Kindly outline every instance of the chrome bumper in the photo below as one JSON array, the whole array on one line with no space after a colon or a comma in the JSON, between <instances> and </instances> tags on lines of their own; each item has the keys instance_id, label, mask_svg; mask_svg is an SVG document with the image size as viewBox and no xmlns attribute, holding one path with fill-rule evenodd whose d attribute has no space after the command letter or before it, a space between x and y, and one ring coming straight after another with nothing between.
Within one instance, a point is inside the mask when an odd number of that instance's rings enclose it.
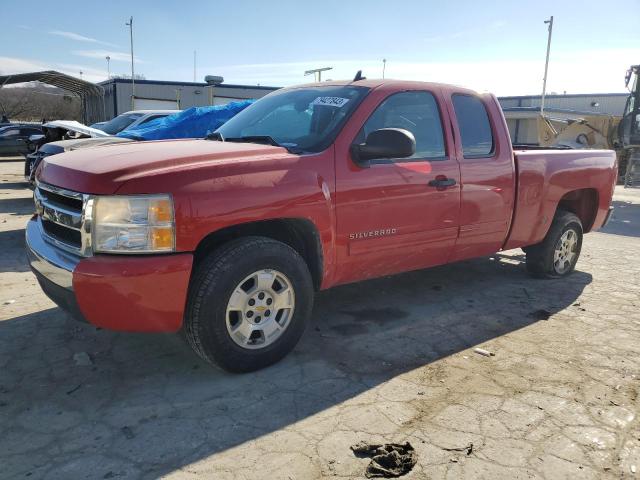
<instances>
[{"instance_id":1,"label":"chrome bumper","mask_svg":"<svg viewBox=\"0 0 640 480\"><path fill-rule=\"evenodd\" d=\"M26 229L26 235L27 255L31 268L47 280L65 289L72 291L73 287L72 279L75 268L80 261L80 257L55 247L45 240L43 232L40 217L29 220Z\"/></svg>"}]
</instances>

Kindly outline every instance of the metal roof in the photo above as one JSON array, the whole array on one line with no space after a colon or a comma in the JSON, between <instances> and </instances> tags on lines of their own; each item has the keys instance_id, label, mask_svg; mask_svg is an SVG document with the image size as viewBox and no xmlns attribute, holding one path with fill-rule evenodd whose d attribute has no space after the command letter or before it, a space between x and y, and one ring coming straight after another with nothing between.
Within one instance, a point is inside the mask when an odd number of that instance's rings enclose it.
<instances>
[{"instance_id":1,"label":"metal roof","mask_svg":"<svg viewBox=\"0 0 640 480\"><path fill-rule=\"evenodd\" d=\"M206 87L210 85L206 83L196 82L173 81L157 80L149 80L135 79L135 85L157 85L180 86ZM215 85L215 88L234 88L260 90L275 90L281 88L281 87L251 85L245 85L221 83ZM130 84L132 79L116 78L112 78L101 82L99 84L104 86L113 83L125 83Z\"/></svg>"},{"instance_id":2,"label":"metal roof","mask_svg":"<svg viewBox=\"0 0 640 480\"><path fill-rule=\"evenodd\" d=\"M79 97L81 104L83 119L84 123L89 124L104 120L105 111L104 106L104 87L60 72L50 70L46 71L34 72L0 76L0 89L6 85L13 84L37 81L58 87Z\"/></svg>"},{"instance_id":3,"label":"metal roof","mask_svg":"<svg viewBox=\"0 0 640 480\"><path fill-rule=\"evenodd\" d=\"M82 97L92 95L102 96L105 90L99 85L59 72L58 71L46 71L34 72L0 76L0 89L3 85L37 81L58 87Z\"/></svg>"}]
</instances>

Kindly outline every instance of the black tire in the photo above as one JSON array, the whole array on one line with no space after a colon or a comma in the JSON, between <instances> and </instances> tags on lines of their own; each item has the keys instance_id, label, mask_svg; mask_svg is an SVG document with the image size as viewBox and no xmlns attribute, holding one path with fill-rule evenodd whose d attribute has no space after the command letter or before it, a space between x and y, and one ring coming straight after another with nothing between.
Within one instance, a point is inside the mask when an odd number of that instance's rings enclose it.
<instances>
[{"instance_id":1,"label":"black tire","mask_svg":"<svg viewBox=\"0 0 640 480\"><path fill-rule=\"evenodd\" d=\"M548 232L544 239L541 243L524 248L526 255L526 264L528 272L533 276L539 278L560 278L568 275L572 273L579 258L581 250L583 235L583 230L581 221L575 214L561 210L556 213ZM554 264L554 259L555 251L562 237L568 230L572 230L577 238L575 248L571 250L576 254L566 268L560 269L558 265Z\"/></svg>"},{"instance_id":2,"label":"black tire","mask_svg":"<svg viewBox=\"0 0 640 480\"><path fill-rule=\"evenodd\" d=\"M209 254L196 266L190 286L182 333L191 347L201 358L230 372L248 372L258 370L279 361L293 349L304 332L312 309L314 292L312 279L306 264L299 254L286 244L264 237L244 237L230 242ZM238 346L227 329L227 305L232 294L240 282L249 275L263 269L273 269L287 276L295 293L295 308L287 326L274 343L259 349L249 349Z\"/></svg>"}]
</instances>

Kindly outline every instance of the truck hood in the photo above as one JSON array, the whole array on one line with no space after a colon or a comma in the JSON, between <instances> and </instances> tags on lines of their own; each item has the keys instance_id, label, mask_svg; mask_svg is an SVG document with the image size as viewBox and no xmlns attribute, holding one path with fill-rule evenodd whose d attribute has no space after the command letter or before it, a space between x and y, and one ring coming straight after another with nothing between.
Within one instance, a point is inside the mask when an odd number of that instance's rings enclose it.
<instances>
[{"instance_id":1,"label":"truck hood","mask_svg":"<svg viewBox=\"0 0 640 480\"><path fill-rule=\"evenodd\" d=\"M71 151L45 158L37 173L37 180L59 187L78 192L96 194L113 194L125 182L133 179L188 169L194 169L241 161L254 161L286 157L296 157L284 148L267 145L206 140L165 140L163 141L135 142Z\"/></svg>"}]
</instances>

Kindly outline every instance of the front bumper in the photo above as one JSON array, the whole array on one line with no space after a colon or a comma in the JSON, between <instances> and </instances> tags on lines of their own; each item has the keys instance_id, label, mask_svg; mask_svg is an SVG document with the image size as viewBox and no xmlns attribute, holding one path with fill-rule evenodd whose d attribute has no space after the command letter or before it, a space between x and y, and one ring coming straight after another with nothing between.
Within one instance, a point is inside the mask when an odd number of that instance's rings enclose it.
<instances>
[{"instance_id":1,"label":"front bumper","mask_svg":"<svg viewBox=\"0 0 640 480\"><path fill-rule=\"evenodd\" d=\"M76 318L106 329L124 331L149 332L174 332L181 329L193 259L190 253L163 255L98 255L91 257L80 257L66 252L51 244L43 237L39 218L35 217L28 222L26 229L27 253L30 265L46 295L59 306Z\"/></svg>"},{"instance_id":2,"label":"front bumper","mask_svg":"<svg viewBox=\"0 0 640 480\"><path fill-rule=\"evenodd\" d=\"M72 286L73 280L73 271L79 262L80 258L56 248L45 241L40 232L39 222L35 219L29 221L26 228L27 255L30 266L45 294L53 301L77 320L86 321L80 310L76 301Z\"/></svg>"}]
</instances>

